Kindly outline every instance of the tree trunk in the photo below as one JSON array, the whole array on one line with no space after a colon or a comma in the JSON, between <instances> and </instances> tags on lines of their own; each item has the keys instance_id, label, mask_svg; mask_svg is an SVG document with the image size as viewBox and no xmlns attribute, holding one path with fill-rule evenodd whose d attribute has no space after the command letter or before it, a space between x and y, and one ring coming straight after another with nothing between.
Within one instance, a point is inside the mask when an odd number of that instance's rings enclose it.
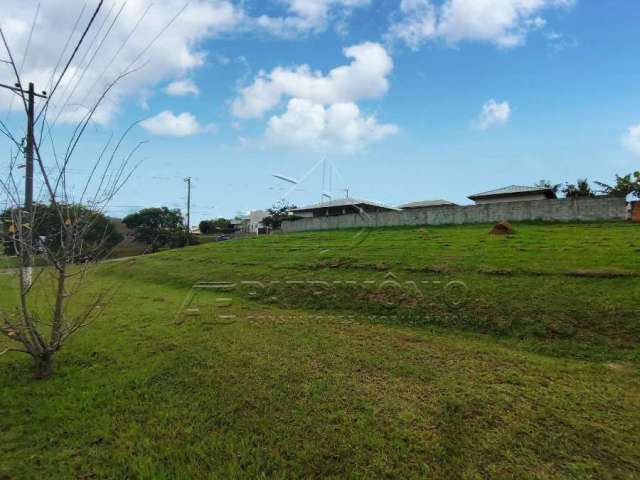
<instances>
[{"instance_id":1,"label":"tree trunk","mask_svg":"<svg viewBox=\"0 0 640 480\"><path fill-rule=\"evenodd\" d=\"M34 379L44 379L48 378L52 375L54 371L53 364L53 353L44 353L33 357L34 361Z\"/></svg>"}]
</instances>

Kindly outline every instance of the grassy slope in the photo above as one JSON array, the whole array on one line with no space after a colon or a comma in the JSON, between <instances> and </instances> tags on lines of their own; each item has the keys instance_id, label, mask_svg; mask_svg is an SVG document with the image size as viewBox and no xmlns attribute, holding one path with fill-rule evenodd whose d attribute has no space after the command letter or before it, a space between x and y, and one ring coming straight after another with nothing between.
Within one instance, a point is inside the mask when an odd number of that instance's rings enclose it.
<instances>
[{"instance_id":1,"label":"grassy slope","mask_svg":"<svg viewBox=\"0 0 640 480\"><path fill-rule=\"evenodd\" d=\"M45 383L30 381L26 359L0 358L0 444L2 448L0 478L76 478L81 476L159 478L258 476L375 476L456 478L631 478L640 471L640 386L638 340L640 237L637 225L521 225L512 239L488 237L486 226L375 230L361 244L352 232L325 232L219 243L101 266L92 288L119 286L115 302L91 328L80 335L59 356L58 375ZM195 281L281 280L381 281L390 270L402 281L437 281L422 298L387 308L378 293L358 287L337 290L316 299L305 285L277 286L278 301L252 301L236 289L230 309L239 319L230 323L192 318L176 326L175 315ZM448 307L442 285L453 279L467 283L468 300L459 308ZM452 324L415 326L403 324L434 312ZM12 277L3 275L2 305L13 302ZM364 313L400 317L400 322L371 323ZM608 278L572 276L576 270L629 276Z\"/></svg>"}]
</instances>

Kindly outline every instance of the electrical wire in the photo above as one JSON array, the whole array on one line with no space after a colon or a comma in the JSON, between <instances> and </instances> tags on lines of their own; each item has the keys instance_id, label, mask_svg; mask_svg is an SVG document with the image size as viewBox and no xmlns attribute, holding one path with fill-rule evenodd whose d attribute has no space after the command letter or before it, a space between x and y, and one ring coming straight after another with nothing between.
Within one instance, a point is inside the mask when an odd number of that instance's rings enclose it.
<instances>
[{"instance_id":1,"label":"electrical wire","mask_svg":"<svg viewBox=\"0 0 640 480\"><path fill-rule=\"evenodd\" d=\"M105 0L100 0L79 40L76 45L72 53L63 70L57 80L54 86L49 93L47 100L38 114L34 123L36 123L45 110L63 78L81 46L86 36L99 12Z\"/></svg>"}]
</instances>

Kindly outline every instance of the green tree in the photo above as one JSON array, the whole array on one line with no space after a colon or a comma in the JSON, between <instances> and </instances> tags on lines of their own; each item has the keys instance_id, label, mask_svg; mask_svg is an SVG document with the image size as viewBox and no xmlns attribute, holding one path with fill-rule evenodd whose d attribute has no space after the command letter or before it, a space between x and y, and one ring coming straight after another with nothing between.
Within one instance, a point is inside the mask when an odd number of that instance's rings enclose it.
<instances>
[{"instance_id":1,"label":"green tree","mask_svg":"<svg viewBox=\"0 0 640 480\"><path fill-rule=\"evenodd\" d=\"M133 234L136 240L151 246L153 252L158 251L161 247L168 246L172 248L185 246L195 242L190 233L185 230L183 217L179 209L170 209L166 207L143 209L124 218L123 223L129 228L133 230Z\"/></svg>"},{"instance_id":2,"label":"green tree","mask_svg":"<svg viewBox=\"0 0 640 480\"><path fill-rule=\"evenodd\" d=\"M270 215L264 218L262 222L265 226L271 228L275 230L280 228L283 220L287 219L291 217L290 213L293 209L297 208L294 204L288 203L284 198L274 204L271 208L268 209Z\"/></svg>"},{"instance_id":3,"label":"green tree","mask_svg":"<svg viewBox=\"0 0 640 480\"><path fill-rule=\"evenodd\" d=\"M566 183L562 190L562 191L566 198L581 198L594 197L595 195L589 183L588 179L578 179L576 184L572 184Z\"/></svg>"},{"instance_id":4,"label":"green tree","mask_svg":"<svg viewBox=\"0 0 640 480\"><path fill-rule=\"evenodd\" d=\"M623 176L615 175L616 183L611 185L601 182L594 182L601 188L600 192L606 195L612 196L627 197L628 195L632 195L637 198L640 198L640 171L635 171L634 173Z\"/></svg>"},{"instance_id":5,"label":"green tree","mask_svg":"<svg viewBox=\"0 0 640 480\"><path fill-rule=\"evenodd\" d=\"M73 257L68 260L74 262L99 259L104 256L123 240L123 236L116 228L114 224L102 213L78 204L59 204L55 207L49 204L35 204L34 209L34 223L32 227L33 237L36 241L36 245L47 249L55 255L62 251L62 225L72 228L82 237L82 242L73 251ZM16 255L16 243L13 238L16 228L13 220L15 212L9 209L2 212L4 239L4 245L5 255ZM63 217L61 221L61 212Z\"/></svg>"},{"instance_id":6,"label":"green tree","mask_svg":"<svg viewBox=\"0 0 640 480\"><path fill-rule=\"evenodd\" d=\"M200 232L203 234L224 233L228 233L234 231L230 220L221 217L216 219L206 220L201 221L199 225Z\"/></svg>"}]
</instances>

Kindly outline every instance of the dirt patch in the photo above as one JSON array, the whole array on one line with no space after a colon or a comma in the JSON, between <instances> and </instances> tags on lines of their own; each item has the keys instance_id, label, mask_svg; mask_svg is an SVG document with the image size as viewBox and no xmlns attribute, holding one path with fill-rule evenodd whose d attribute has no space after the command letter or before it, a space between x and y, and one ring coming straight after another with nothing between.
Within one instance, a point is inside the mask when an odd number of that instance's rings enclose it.
<instances>
[{"instance_id":1,"label":"dirt patch","mask_svg":"<svg viewBox=\"0 0 640 480\"><path fill-rule=\"evenodd\" d=\"M611 362L606 364L606 367L611 370L623 372L631 372L634 370L632 365L625 363L621 363Z\"/></svg>"},{"instance_id":2,"label":"dirt patch","mask_svg":"<svg viewBox=\"0 0 640 480\"><path fill-rule=\"evenodd\" d=\"M580 269L576 270L572 270L565 273L565 275L570 276L577 277L600 278L612 278L631 277L639 275L635 272L631 272L618 270L596 269Z\"/></svg>"},{"instance_id":3,"label":"dirt patch","mask_svg":"<svg viewBox=\"0 0 640 480\"><path fill-rule=\"evenodd\" d=\"M453 272L453 270L450 266L446 265L432 265L424 267L424 271L441 274L449 274Z\"/></svg>"},{"instance_id":4,"label":"dirt patch","mask_svg":"<svg viewBox=\"0 0 640 480\"><path fill-rule=\"evenodd\" d=\"M507 220L502 220L497 224L493 227L489 233L492 235L513 235L515 232L513 228Z\"/></svg>"},{"instance_id":5,"label":"dirt patch","mask_svg":"<svg viewBox=\"0 0 640 480\"><path fill-rule=\"evenodd\" d=\"M508 268L485 268L478 270L483 274L492 275L505 276L509 276L514 274L513 270Z\"/></svg>"},{"instance_id":6,"label":"dirt patch","mask_svg":"<svg viewBox=\"0 0 640 480\"><path fill-rule=\"evenodd\" d=\"M431 237L428 230L424 228L421 228L417 230L417 234L422 238L427 240L431 238Z\"/></svg>"}]
</instances>

